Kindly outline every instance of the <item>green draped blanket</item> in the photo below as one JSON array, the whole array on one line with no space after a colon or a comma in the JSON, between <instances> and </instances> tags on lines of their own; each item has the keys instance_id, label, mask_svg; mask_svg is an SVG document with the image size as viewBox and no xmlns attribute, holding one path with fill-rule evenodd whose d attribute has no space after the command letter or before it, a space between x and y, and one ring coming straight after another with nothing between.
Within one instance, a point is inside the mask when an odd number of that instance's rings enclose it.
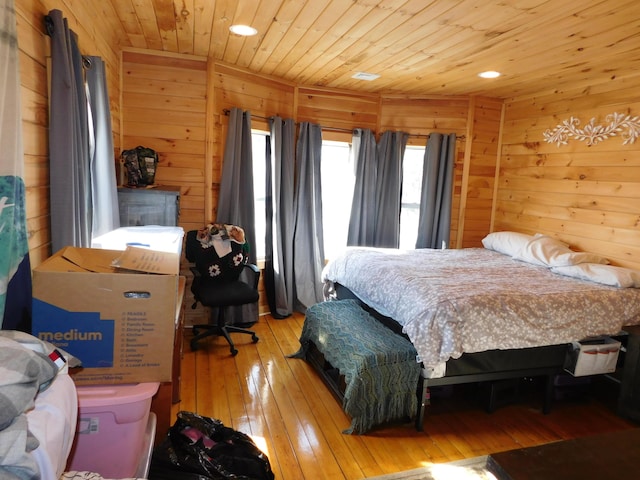
<instances>
[{"instance_id":1,"label":"green draped blanket","mask_svg":"<svg viewBox=\"0 0 640 480\"><path fill-rule=\"evenodd\" d=\"M364 433L376 425L393 420L414 416L417 409L417 398L416 391L421 369L415 348L407 339L391 331L362 309L356 300L339 300L319 303L308 308L300 340L301 350L294 357L305 357L310 341L323 353L325 359L345 377L346 386L342 408L352 419L351 427L344 433Z\"/></svg>"}]
</instances>

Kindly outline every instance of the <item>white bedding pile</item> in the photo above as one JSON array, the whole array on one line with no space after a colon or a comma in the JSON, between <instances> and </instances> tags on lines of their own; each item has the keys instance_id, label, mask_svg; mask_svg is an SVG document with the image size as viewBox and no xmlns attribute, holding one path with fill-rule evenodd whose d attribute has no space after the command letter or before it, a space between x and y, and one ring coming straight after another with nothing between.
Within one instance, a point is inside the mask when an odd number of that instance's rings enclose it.
<instances>
[{"instance_id":1,"label":"white bedding pile","mask_svg":"<svg viewBox=\"0 0 640 480\"><path fill-rule=\"evenodd\" d=\"M61 352L55 350L54 346L22 332L1 330L0 335L0 478L7 479L41 478L46 479L57 479L64 469L74 436L77 413L77 400L75 387L68 375L66 364L61 358Z\"/></svg>"},{"instance_id":2,"label":"white bedding pile","mask_svg":"<svg viewBox=\"0 0 640 480\"><path fill-rule=\"evenodd\" d=\"M71 450L76 430L78 407L76 387L68 372L68 364L77 365L77 360L66 352L56 351L54 346L23 332L0 330L0 479L5 480L20 479L63 480L107 480L98 474L90 472L65 472L66 463ZM58 352L65 358L65 363L58 358Z\"/></svg>"}]
</instances>

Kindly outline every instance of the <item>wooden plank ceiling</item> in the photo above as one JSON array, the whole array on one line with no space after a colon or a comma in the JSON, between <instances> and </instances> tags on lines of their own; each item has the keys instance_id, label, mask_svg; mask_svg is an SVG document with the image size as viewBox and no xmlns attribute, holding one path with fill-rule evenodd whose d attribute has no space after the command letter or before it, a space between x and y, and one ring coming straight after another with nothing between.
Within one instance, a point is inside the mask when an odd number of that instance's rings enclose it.
<instances>
[{"instance_id":1,"label":"wooden plank ceiling","mask_svg":"<svg viewBox=\"0 0 640 480\"><path fill-rule=\"evenodd\" d=\"M621 79L640 72L640 3L636 0L521 0L515 1L493 0L110 0L115 18L123 28L123 46L203 56L302 85L375 92L429 95L477 94L506 98L573 88L586 88L592 83L611 78ZM251 25L259 31L255 37L242 37L229 33L228 26L239 23ZM476 74L486 70L496 70L504 73L499 79L481 80ZM366 81L351 78L357 71L382 75L378 80Z\"/></svg>"}]
</instances>

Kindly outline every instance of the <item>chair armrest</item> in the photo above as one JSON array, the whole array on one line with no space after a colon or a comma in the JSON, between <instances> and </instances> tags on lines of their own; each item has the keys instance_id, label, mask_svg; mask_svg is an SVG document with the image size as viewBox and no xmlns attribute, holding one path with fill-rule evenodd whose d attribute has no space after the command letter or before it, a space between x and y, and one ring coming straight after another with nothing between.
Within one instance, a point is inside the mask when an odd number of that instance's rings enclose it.
<instances>
[{"instance_id":1,"label":"chair armrest","mask_svg":"<svg viewBox=\"0 0 640 480\"><path fill-rule=\"evenodd\" d=\"M260 276L260 271L258 267L254 264L246 263L240 276L240 280L242 280L246 283L250 285L257 290Z\"/></svg>"}]
</instances>

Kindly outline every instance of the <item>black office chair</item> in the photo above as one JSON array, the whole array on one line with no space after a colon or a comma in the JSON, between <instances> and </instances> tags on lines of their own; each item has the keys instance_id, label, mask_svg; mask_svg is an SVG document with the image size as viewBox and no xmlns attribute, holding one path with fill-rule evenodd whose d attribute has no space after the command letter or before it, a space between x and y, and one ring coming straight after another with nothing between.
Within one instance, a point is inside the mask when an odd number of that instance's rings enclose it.
<instances>
[{"instance_id":1,"label":"black office chair","mask_svg":"<svg viewBox=\"0 0 640 480\"><path fill-rule=\"evenodd\" d=\"M236 227L214 224L199 230L188 231L186 237L185 252L187 260L194 265L190 267L194 275L191 289L195 299L192 308L196 308L198 302L205 306L212 308L211 323L204 325L193 325L194 336L190 342L191 350L197 350L199 340L214 335L223 335L230 346L230 353L235 356L238 352L229 333L240 333L252 335L252 342L256 343L259 339L255 332L244 327L253 325L257 320L258 284L260 273L256 266L247 262L246 247L244 240L244 232L240 229L234 230L241 233L242 243L233 239L234 231L228 232ZM250 311L256 315L246 319L242 318L241 326L227 324L229 314L233 307L255 304L255 308Z\"/></svg>"}]
</instances>

